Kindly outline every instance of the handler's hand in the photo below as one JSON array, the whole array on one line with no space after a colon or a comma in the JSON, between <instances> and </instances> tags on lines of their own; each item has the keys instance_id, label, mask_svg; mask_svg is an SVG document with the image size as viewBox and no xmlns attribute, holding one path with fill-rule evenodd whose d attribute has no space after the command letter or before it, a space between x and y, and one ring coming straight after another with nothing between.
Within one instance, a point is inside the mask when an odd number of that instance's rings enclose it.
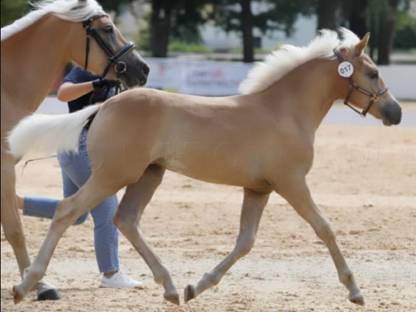
<instances>
[{"instance_id":1,"label":"handler's hand","mask_svg":"<svg viewBox=\"0 0 416 312\"><path fill-rule=\"evenodd\" d=\"M100 78L93 81L92 80L92 85L94 89L95 90L100 89L104 87L111 88L118 86L121 83L117 80L103 79Z\"/></svg>"}]
</instances>

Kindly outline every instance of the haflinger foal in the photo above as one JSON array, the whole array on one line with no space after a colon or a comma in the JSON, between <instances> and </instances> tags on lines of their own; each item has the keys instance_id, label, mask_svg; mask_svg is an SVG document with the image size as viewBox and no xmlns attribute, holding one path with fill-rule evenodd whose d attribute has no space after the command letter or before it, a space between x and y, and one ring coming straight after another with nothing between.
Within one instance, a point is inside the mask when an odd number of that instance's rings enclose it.
<instances>
[{"instance_id":1,"label":"haflinger foal","mask_svg":"<svg viewBox=\"0 0 416 312\"><path fill-rule=\"evenodd\" d=\"M239 232L235 246L225 259L193 285L187 285L183 298L187 302L218 283L235 262L250 251L253 246L263 210L272 191L281 195L314 230L327 247L336 267L340 281L349 290L349 300L358 304L364 304L363 297L341 252L328 222L322 215L311 197L305 178L313 163L315 132L335 100L340 99L364 115L368 112L386 125L398 124L401 119L401 107L386 88L376 66L364 51L370 36L366 34L361 40L348 30L340 29L339 33L325 30L306 47L302 48L286 45L266 58L265 62L257 64L240 87L242 95L213 98L177 94L149 89L133 89L112 98L101 106L93 106L67 116L49 116L35 115L24 120L12 131L9 139L11 151L17 159L32 151L49 152L59 150L76 151L79 133L90 115L96 113L88 134L88 147L92 170L91 177L77 193L61 202L36 259L28 269L21 284L14 287L14 300L18 303L44 274L56 246L66 229L81 215L95 206L104 198L127 186L115 218L114 222L143 258L153 273L155 281L165 288L164 298L179 305L179 296L168 271L146 242L139 228L140 219L145 208L162 179L165 169L204 181L244 187L244 191Z\"/></svg>"}]
</instances>

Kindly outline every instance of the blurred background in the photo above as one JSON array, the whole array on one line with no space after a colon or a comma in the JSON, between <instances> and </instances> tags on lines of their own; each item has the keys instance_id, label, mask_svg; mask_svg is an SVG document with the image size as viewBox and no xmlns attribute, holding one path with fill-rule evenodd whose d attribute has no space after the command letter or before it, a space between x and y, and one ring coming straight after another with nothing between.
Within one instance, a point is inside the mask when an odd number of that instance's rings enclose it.
<instances>
[{"instance_id":1,"label":"blurred background","mask_svg":"<svg viewBox=\"0 0 416 312\"><path fill-rule=\"evenodd\" d=\"M318 29L325 28L334 29L339 26L347 27L360 36L369 30L372 35L369 53L380 64L389 64L393 62L415 62L415 55L408 59L404 54L416 51L416 1L406 0L351 0L347 1L335 0L164 0L104 0L100 2L106 11L113 13L114 20L129 38L137 43L139 49L154 57L163 57L185 53L205 54L207 58L241 60L245 62L252 62L283 42L303 45L310 40ZM27 0L1 0L1 27L5 26L27 13L30 8Z\"/></svg>"},{"instance_id":2,"label":"blurred background","mask_svg":"<svg viewBox=\"0 0 416 312\"><path fill-rule=\"evenodd\" d=\"M266 54L285 43L302 46L307 44L321 28L335 29L340 26L348 27L360 37L369 30L371 37L368 52L380 68L384 78L395 95L401 99L416 100L416 88L412 87L416 78L416 1L412 0L258 0L103 0L99 1L106 11L111 13L115 22L126 37L135 42L139 50L149 63L151 68L148 86L186 93L217 96L237 93L239 84L245 77L253 62L262 60ZM7 25L31 10L27 0L1 0L1 26Z\"/></svg>"}]
</instances>

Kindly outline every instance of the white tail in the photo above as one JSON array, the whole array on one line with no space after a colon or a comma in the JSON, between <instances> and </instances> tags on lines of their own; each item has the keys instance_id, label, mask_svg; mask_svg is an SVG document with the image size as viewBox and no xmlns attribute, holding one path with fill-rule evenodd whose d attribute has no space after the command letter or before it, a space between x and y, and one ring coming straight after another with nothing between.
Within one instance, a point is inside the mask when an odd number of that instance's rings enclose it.
<instances>
[{"instance_id":1,"label":"white tail","mask_svg":"<svg viewBox=\"0 0 416 312\"><path fill-rule=\"evenodd\" d=\"M28 154L38 154L45 155L57 152L70 151L78 152L78 147L79 137L83 127L86 123L89 117L99 109L99 105L93 105L85 108L77 112L69 114L56 115L34 114L23 119L13 128L9 135L8 139L10 151L17 160Z\"/></svg>"}]
</instances>

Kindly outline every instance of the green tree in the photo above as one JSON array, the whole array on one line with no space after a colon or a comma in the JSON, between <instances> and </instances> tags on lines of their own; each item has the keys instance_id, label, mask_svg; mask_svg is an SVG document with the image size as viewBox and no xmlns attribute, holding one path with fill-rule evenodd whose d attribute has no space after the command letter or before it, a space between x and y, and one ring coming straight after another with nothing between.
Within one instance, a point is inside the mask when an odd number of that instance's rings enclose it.
<instances>
[{"instance_id":1,"label":"green tree","mask_svg":"<svg viewBox=\"0 0 416 312\"><path fill-rule=\"evenodd\" d=\"M340 24L342 16L341 7L341 0L319 0L316 4L315 3L318 22L317 23L317 29L324 29L322 28L331 29L336 29Z\"/></svg>"},{"instance_id":2,"label":"green tree","mask_svg":"<svg viewBox=\"0 0 416 312\"><path fill-rule=\"evenodd\" d=\"M254 19L251 7L251 0L243 0L240 2L241 12L241 29L243 41L243 62L254 62L254 44L253 33Z\"/></svg>"},{"instance_id":3,"label":"green tree","mask_svg":"<svg viewBox=\"0 0 416 312\"><path fill-rule=\"evenodd\" d=\"M133 0L97 0L101 5L106 12L114 12L115 16L114 18L115 20L116 23L119 16L124 5L125 6L135 1Z\"/></svg>"},{"instance_id":4,"label":"green tree","mask_svg":"<svg viewBox=\"0 0 416 312\"><path fill-rule=\"evenodd\" d=\"M165 57L167 56L169 40L172 22L172 9L174 5L174 1L164 0L152 0L152 8L150 30L150 45L153 57Z\"/></svg>"},{"instance_id":5,"label":"green tree","mask_svg":"<svg viewBox=\"0 0 416 312\"><path fill-rule=\"evenodd\" d=\"M416 19L409 14L409 13L405 11L398 12L397 18L396 31L394 47L400 49L416 49Z\"/></svg>"},{"instance_id":6,"label":"green tree","mask_svg":"<svg viewBox=\"0 0 416 312\"><path fill-rule=\"evenodd\" d=\"M216 21L216 24L228 32L233 31L241 34L243 49L243 62L252 62L254 59L254 48L253 31L256 29L264 34L271 31L278 30L284 31L288 34L292 33L294 23L300 14L311 14L315 0L293 0L289 1L283 0L216 0L213 19ZM257 7L254 12L254 5Z\"/></svg>"},{"instance_id":7,"label":"green tree","mask_svg":"<svg viewBox=\"0 0 416 312\"><path fill-rule=\"evenodd\" d=\"M393 47L396 29L396 18L400 11L404 11L408 10L408 0L369 0L369 10L368 21L369 29L372 34L372 39L370 42L370 55L375 59L377 51L377 64L390 64L390 57Z\"/></svg>"},{"instance_id":8,"label":"green tree","mask_svg":"<svg viewBox=\"0 0 416 312\"><path fill-rule=\"evenodd\" d=\"M5 26L12 23L15 20L19 18L25 14L28 10L29 6L27 0L1 0L1 27Z\"/></svg>"},{"instance_id":9,"label":"green tree","mask_svg":"<svg viewBox=\"0 0 416 312\"><path fill-rule=\"evenodd\" d=\"M398 6L400 0L386 0L381 13L379 26L378 33L379 33L378 40L378 44L377 48L378 52L377 63L380 64L390 64L390 55L393 47L395 32L396 22L396 18Z\"/></svg>"},{"instance_id":10,"label":"green tree","mask_svg":"<svg viewBox=\"0 0 416 312\"><path fill-rule=\"evenodd\" d=\"M169 41L172 36L177 40L196 43L200 42L199 25L205 22L207 18L203 13L203 8L211 1L201 0L151 0L152 9L150 19L150 45L152 56L159 57L166 57L168 52Z\"/></svg>"},{"instance_id":11,"label":"green tree","mask_svg":"<svg viewBox=\"0 0 416 312\"><path fill-rule=\"evenodd\" d=\"M394 46L396 34L396 22L398 16L402 16L403 21L400 25L400 42L405 42L412 38L411 17L406 18L410 4L410 0L352 0L348 1L332 0L318 0L315 4L315 10L318 20L317 28L330 28L334 29L339 26L345 26L349 28L361 38L368 30L372 34L370 42L370 54L372 58L376 60L378 64L389 64L392 50ZM407 25L403 27L403 22Z\"/></svg>"},{"instance_id":12,"label":"green tree","mask_svg":"<svg viewBox=\"0 0 416 312\"><path fill-rule=\"evenodd\" d=\"M368 0L352 0L343 2L343 8L342 6L344 16L346 21L348 21L348 25L349 29L359 36L361 38L368 30Z\"/></svg>"}]
</instances>

